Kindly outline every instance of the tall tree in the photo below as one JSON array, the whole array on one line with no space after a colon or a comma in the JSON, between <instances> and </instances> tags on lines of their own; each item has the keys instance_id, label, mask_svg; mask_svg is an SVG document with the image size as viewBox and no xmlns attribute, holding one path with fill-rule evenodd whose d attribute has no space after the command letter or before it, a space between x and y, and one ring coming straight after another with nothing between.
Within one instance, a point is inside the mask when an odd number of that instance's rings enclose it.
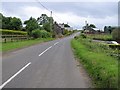
<instances>
[{"instance_id":1,"label":"tall tree","mask_svg":"<svg viewBox=\"0 0 120 90\"><path fill-rule=\"evenodd\" d=\"M37 22L41 25L43 25L43 29L44 29L49 32L52 32L53 28L53 18L51 17L49 17L45 14L41 14L41 16L37 18Z\"/></svg>"},{"instance_id":2,"label":"tall tree","mask_svg":"<svg viewBox=\"0 0 120 90\"><path fill-rule=\"evenodd\" d=\"M20 19L15 17L13 17L10 21L10 29L15 30L21 30L22 28L22 23Z\"/></svg>"},{"instance_id":3,"label":"tall tree","mask_svg":"<svg viewBox=\"0 0 120 90\"><path fill-rule=\"evenodd\" d=\"M2 29L8 29L17 30L21 30L22 26L22 23L20 19L15 17L11 18L13 17L7 17L3 16L0 12L0 20L2 24Z\"/></svg>"},{"instance_id":4,"label":"tall tree","mask_svg":"<svg viewBox=\"0 0 120 90\"><path fill-rule=\"evenodd\" d=\"M39 27L39 25L36 19L31 17L30 18L30 19L25 21L24 24L26 24L26 27L25 27L28 33L28 35L30 35L31 37L32 30L38 29Z\"/></svg>"},{"instance_id":5,"label":"tall tree","mask_svg":"<svg viewBox=\"0 0 120 90\"><path fill-rule=\"evenodd\" d=\"M93 24L90 24L89 27L91 28L95 28L97 27Z\"/></svg>"},{"instance_id":6,"label":"tall tree","mask_svg":"<svg viewBox=\"0 0 120 90\"><path fill-rule=\"evenodd\" d=\"M104 27L104 32L107 32L107 26Z\"/></svg>"},{"instance_id":7,"label":"tall tree","mask_svg":"<svg viewBox=\"0 0 120 90\"><path fill-rule=\"evenodd\" d=\"M41 16L37 18L38 23L41 25L42 25L49 22L49 17L45 14L41 14Z\"/></svg>"}]
</instances>

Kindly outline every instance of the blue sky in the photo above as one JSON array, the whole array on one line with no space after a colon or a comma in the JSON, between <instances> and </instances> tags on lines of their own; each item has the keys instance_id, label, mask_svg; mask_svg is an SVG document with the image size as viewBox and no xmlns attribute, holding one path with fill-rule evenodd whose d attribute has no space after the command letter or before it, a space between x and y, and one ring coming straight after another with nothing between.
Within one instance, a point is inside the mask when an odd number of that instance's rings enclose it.
<instances>
[{"instance_id":1,"label":"blue sky","mask_svg":"<svg viewBox=\"0 0 120 90\"><path fill-rule=\"evenodd\" d=\"M51 11L53 11L53 16L54 20L58 22L59 23L67 23L71 25L73 27L79 29L77 28L81 28L85 25L85 21L86 21L90 24L95 24L99 29L103 29L104 26L107 25L117 26L118 24L118 2L43 2L41 3ZM22 21L29 19L31 16L35 18L39 17L42 13L46 13L49 17L50 16L50 12L43 8L37 1L31 2L2 2L2 9L0 11L3 15L8 16L17 17L22 19Z\"/></svg>"}]
</instances>

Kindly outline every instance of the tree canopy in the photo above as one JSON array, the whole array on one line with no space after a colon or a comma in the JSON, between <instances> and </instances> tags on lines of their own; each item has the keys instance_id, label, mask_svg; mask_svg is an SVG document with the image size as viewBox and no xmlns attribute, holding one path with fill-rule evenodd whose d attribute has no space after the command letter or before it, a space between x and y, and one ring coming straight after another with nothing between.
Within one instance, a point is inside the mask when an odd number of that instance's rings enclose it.
<instances>
[{"instance_id":1,"label":"tree canopy","mask_svg":"<svg viewBox=\"0 0 120 90\"><path fill-rule=\"evenodd\" d=\"M22 23L21 19L15 17L11 18L13 17L7 17L3 16L0 12L0 21L2 21L2 27L0 28L4 29L17 30L21 30L22 28Z\"/></svg>"},{"instance_id":2,"label":"tree canopy","mask_svg":"<svg viewBox=\"0 0 120 90\"><path fill-rule=\"evenodd\" d=\"M36 19L31 17L30 18L30 19L25 21L24 24L27 26L25 27L28 33L28 35L31 35L32 30L38 29L39 28L39 24L38 24Z\"/></svg>"}]
</instances>

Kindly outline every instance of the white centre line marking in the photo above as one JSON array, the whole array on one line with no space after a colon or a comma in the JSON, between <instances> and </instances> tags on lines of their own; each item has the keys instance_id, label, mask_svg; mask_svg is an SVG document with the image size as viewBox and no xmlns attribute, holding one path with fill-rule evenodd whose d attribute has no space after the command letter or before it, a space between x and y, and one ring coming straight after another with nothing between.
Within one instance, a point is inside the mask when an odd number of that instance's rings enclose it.
<instances>
[{"instance_id":1,"label":"white centre line marking","mask_svg":"<svg viewBox=\"0 0 120 90\"><path fill-rule=\"evenodd\" d=\"M13 79L26 68L32 63L30 62L26 65L15 74L5 82L0 86L0 90L6 85Z\"/></svg>"},{"instance_id":2,"label":"white centre line marking","mask_svg":"<svg viewBox=\"0 0 120 90\"><path fill-rule=\"evenodd\" d=\"M49 47L41 53L38 55L40 56L44 54L46 52L51 48L53 47L53 46L51 46ZM55 44L54 42L54 46L56 45L60 42L56 42Z\"/></svg>"},{"instance_id":3,"label":"white centre line marking","mask_svg":"<svg viewBox=\"0 0 120 90\"><path fill-rule=\"evenodd\" d=\"M46 49L46 50L39 54L40 57L42 55L51 48L53 47L51 46Z\"/></svg>"},{"instance_id":4,"label":"white centre line marking","mask_svg":"<svg viewBox=\"0 0 120 90\"><path fill-rule=\"evenodd\" d=\"M56 45L60 42L57 42L53 45Z\"/></svg>"}]
</instances>

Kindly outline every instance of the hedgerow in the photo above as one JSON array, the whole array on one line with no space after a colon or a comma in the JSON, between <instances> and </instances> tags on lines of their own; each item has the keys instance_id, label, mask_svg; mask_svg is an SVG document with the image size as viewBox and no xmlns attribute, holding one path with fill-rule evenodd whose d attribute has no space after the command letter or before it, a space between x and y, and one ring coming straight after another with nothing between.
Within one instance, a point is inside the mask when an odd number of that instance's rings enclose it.
<instances>
[{"instance_id":1,"label":"hedgerow","mask_svg":"<svg viewBox=\"0 0 120 90\"><path fill-rule=\"evenodd\" d=\"M21 31L10 30L6 30L0 29L0 33L3 35L27 35L27 32Z\"/></svg>"}]
</instances>

